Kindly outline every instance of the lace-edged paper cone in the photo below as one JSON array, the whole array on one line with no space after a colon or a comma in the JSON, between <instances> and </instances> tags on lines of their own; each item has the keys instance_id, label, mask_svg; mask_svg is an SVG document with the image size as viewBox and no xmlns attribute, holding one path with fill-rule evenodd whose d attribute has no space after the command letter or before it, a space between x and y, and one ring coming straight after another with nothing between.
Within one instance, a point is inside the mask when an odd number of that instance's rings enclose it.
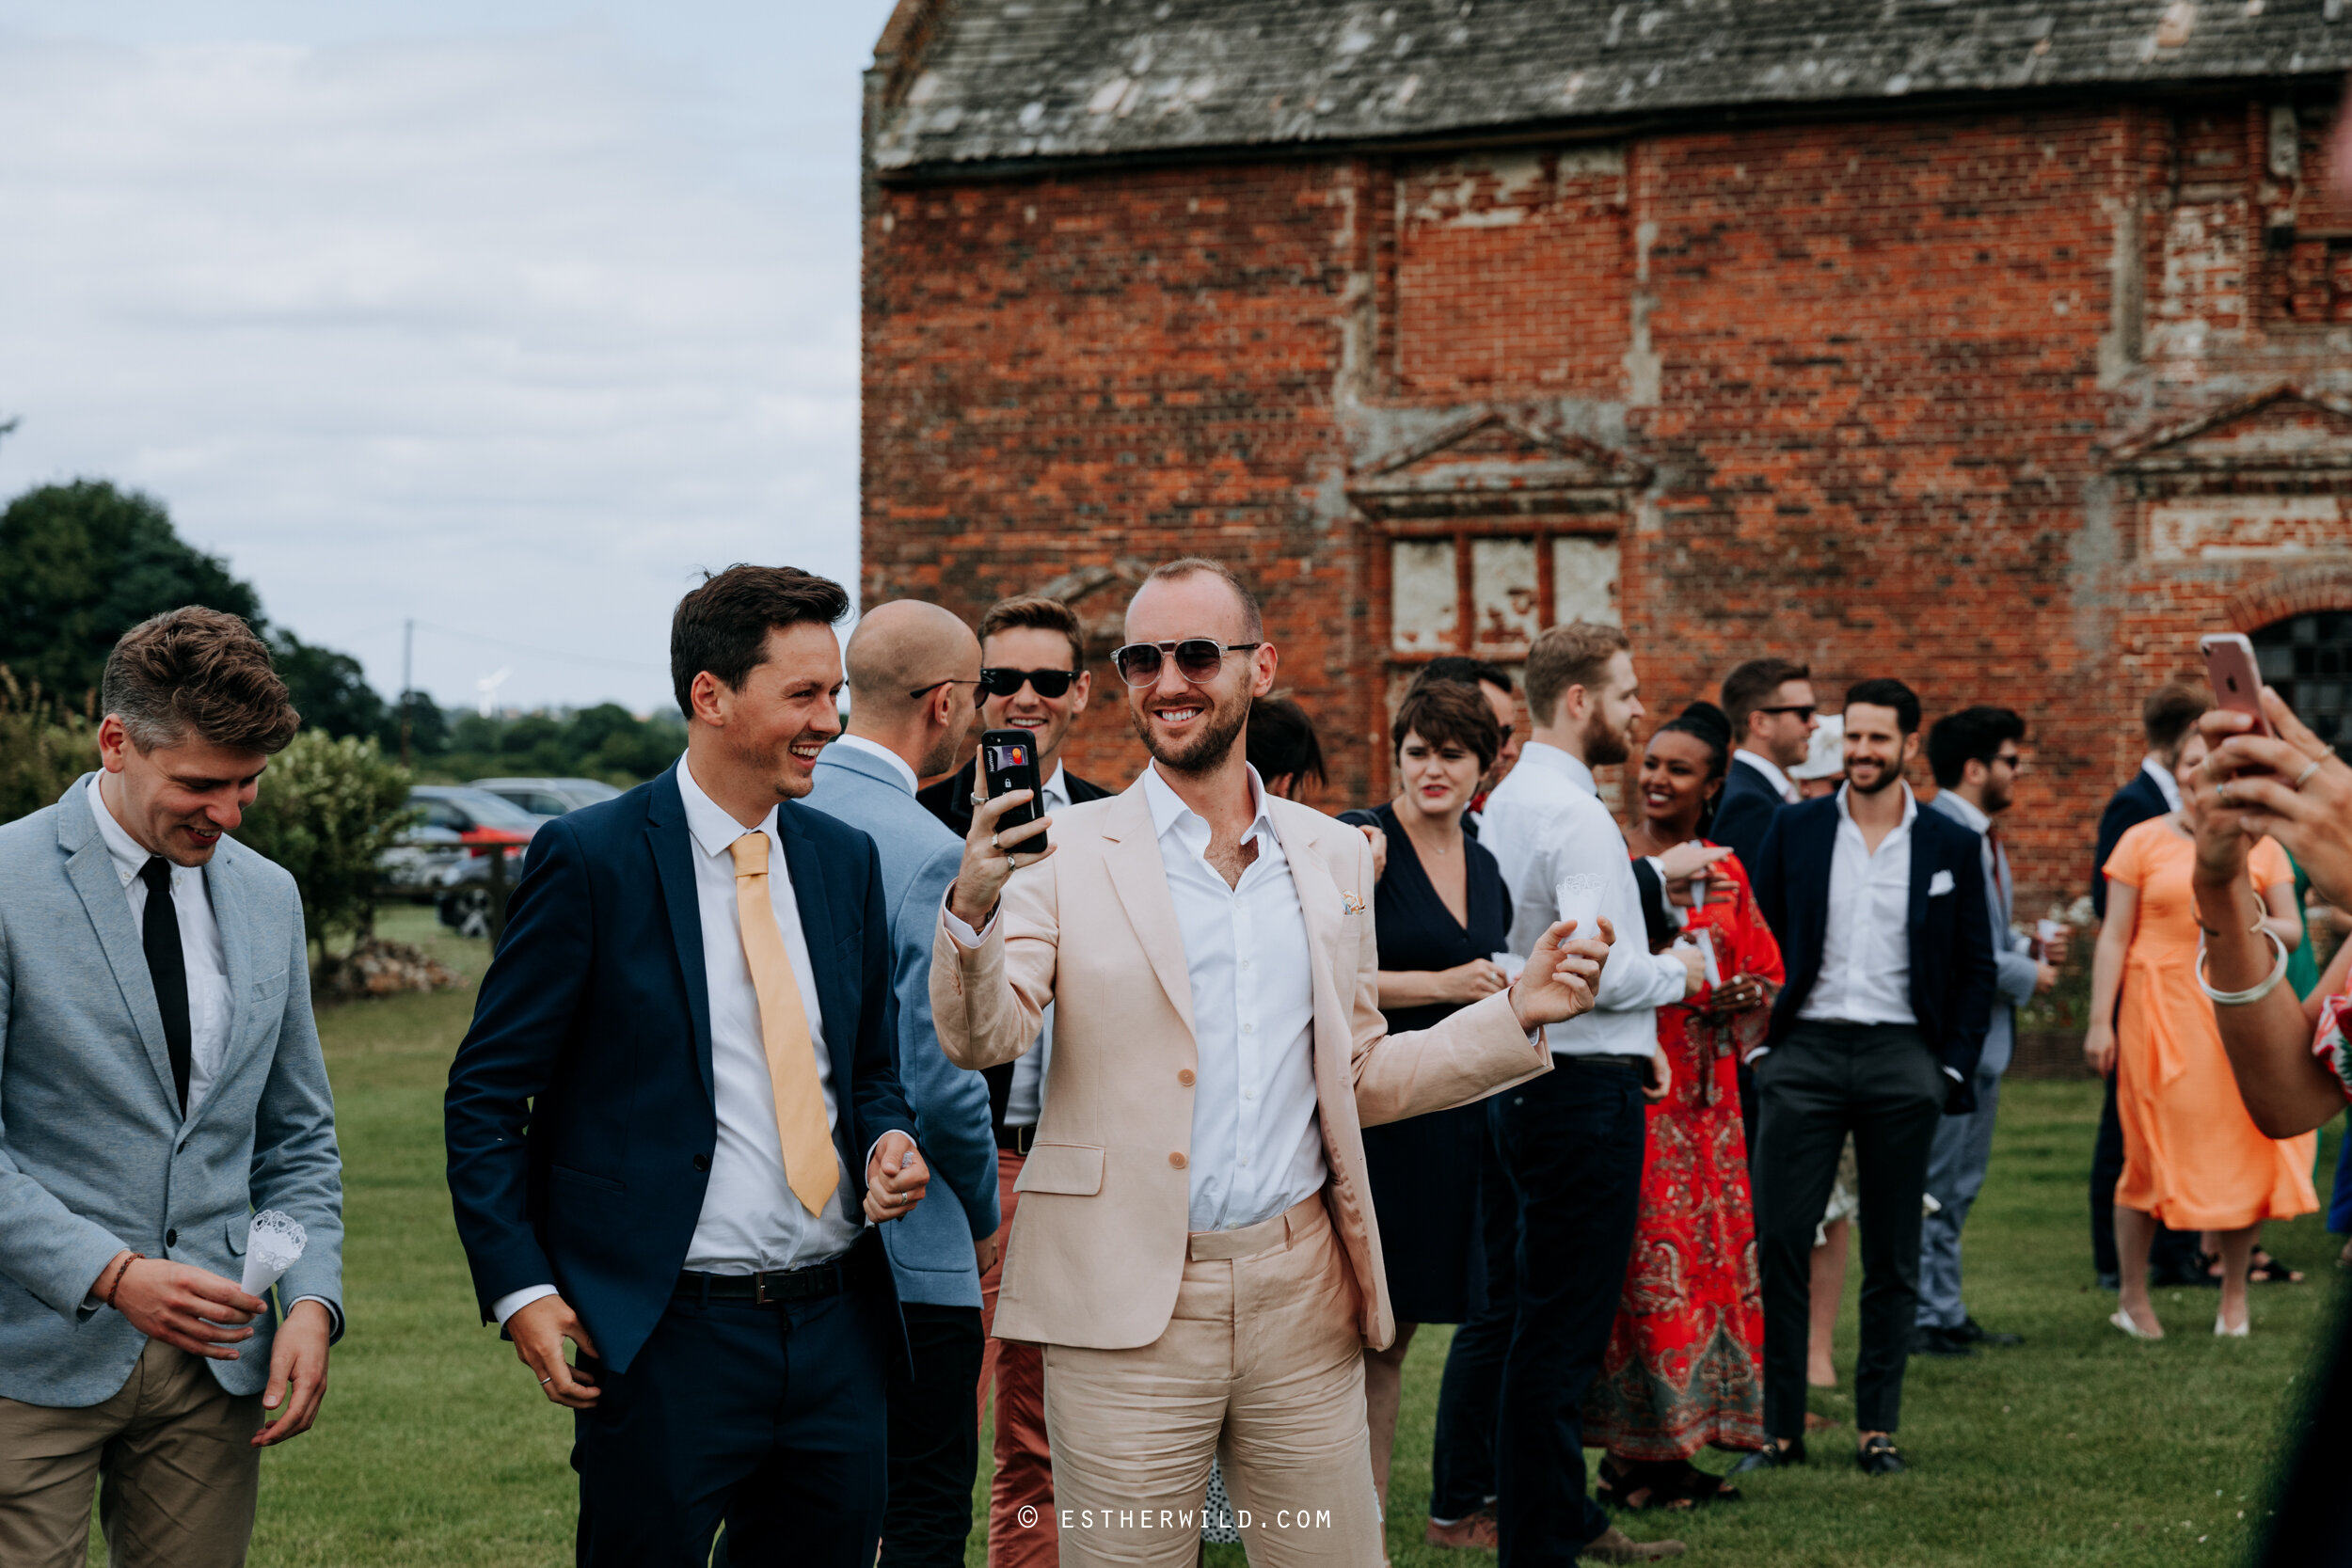
<instances>
[{"instance_id":1,"label":"lace-edged paper cone","mask_svg":"<svg viewBox=\"0 0 2352 1568\"><path fill-rule=\"evenodd\" d=\"M246 1293L262 1297L302 1255L308 1239L304 1227L290 1216L275 1210L257 1212L252 1216L241 1286Z\"/></svg>"}]
</instances>

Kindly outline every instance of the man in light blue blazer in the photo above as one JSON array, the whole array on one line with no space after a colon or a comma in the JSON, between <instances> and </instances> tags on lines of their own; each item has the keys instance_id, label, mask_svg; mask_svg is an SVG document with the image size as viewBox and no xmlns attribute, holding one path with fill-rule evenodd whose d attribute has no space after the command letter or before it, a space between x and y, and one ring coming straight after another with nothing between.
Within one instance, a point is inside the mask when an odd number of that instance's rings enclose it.
<instances>
[{"instance_id":1,"label":"man in light blue blazer","mask_svg":"<svg viewBox=\"0 0 2352 1568\"><path fill-rule=\"evenodd\" d=\"M1946 1117L1937 1127L1931 1151L1927 1191L1941 1207L1924 1220L1915 1353L1954 1357L1974 1354L1978 1345L2015 1345L2022 1337L1982 1328L1963 1306L1960 1236L1986 1177L2000 1080L2014 1053L2014 1009L2054 985L2064 950L2062 937L2050 954L2035 956L2032 941L2011 931L2014 883L1993 820L2010 807L2024 761L2019 748L2026 727L2020 716L2006 708L1977 705L1945 717L1931 728L1926 749L1940 791L1928 806L1979 835L1995 973L1995 1000L1974 1077L1975 1108L1965 1115Z\"/></svg>"},{"instance_id":2,"label":"man in light blue blazer","mask_svg":"<svg viewBox=\"0 0 2352 1568\"><path fill-rule=\"evenodd\" d=\"M977 1456L977 1392L984 1351L979 1275L990 1264L999 1222L996 1153L986 1079L948 1062L934 1035L929 981L938 912L961 859L962 844L914 798L918 781L951 769L972 721L981 651L972 632L948 610L921 601L895 601L865 612L845 653L851 706L845 734L820 754L806 804L870 835L877 847L892 939L898 1072L935 1180L948 1190L882 1230L904 1318L911 1357L894 1368L889 1389L889 1493L881 1554L882 1568L958 1568L963 1562Z\"/></svg>"},{"instance_id":3,"label":"man in light blue blazer","mask_svg":"<svg viewBox=\"0 0 2352 1568\"><path fill-rule=\"evenodd\" d=\"M230 1568L244 1561L254 1517L261 1449L308 1430L322 1400L329 1346L342 1331L341 1192L331 1099L310 1006L305 927L293 878L230 838L268 761L300 723L264 646L241 619L189 608L152 618L122 636L105 665L99 744L103 768L73 783L56 804L0 829L0 1274L12 1288L0 1289L0 1562L26 1568L83 1561L94 1487L113 1564ZM284 1316L240 1287L251 1214L279 1210L307 1231L307 1246L276 1287Z\"/></svg>"}]
</instances>

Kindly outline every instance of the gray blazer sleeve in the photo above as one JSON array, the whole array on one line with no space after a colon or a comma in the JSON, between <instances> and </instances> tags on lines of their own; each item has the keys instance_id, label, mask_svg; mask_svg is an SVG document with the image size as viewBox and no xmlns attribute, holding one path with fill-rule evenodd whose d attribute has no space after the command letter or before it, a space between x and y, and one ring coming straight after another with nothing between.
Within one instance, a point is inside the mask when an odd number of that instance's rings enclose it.
<instances>
[{"instance_id":1,"label":"gray blazer sleeve","mask_svg":"<svg viewBox=\"0 0 2352 1568\"><path fill-rule=\"evenodd\" d=\"M2024 1006L2032 1000L2038 977L2038 962L2028 954L2026 942L2005 928L1996 927L1994 951L1997 993L2002 1000L2014 1006Z\"/></svg>"},{"instance_id":2,"label":"gray blazer sleeve","mask_svg":"<svg viewBox=\"0 0 2352 1568\"><path fill-rule=\"evenodd\" d=\"M106 1227L70 1210L40 1181L24 1171L11 1154L4 1115L0 1115L0 1272L72 1323L89 1316L83 1305L107 1261L130 1246ZM13 998L13 952L4 909L0 909L0 1067L5 1067Z\"/></svg>"},{"instance_id":3,"label":"gray blazer sleeve","mask_svg":"<svg viewBox=\"0 0 2352 1568\"><path fill-rule=\"evenodd\" d=\"M980 1073L955 1066L946 1056L937 1038L930 990L932 947L938 911L960 867L962 845L943 847L902 890L890 922L895 937L894 982L898 1012L898 1064L900 1085L916 1120L918 1146L930 1167L953 1190L975 1241L993 1234L1001 1223L995 1148L987 1082Z\"/></svg>"},{"instance_id":4,"label":"gray blazer sleeve","mask_svg":"<svg viewBox=\"0 0 2352 1568\"><path fill-rule=\"evenodd\" d=\"M285 1004L270 1070L257 1105L250 1183L253 1209L282 1211L303 1226L308 1236L303 1254L280 1279L278 1300L290 1304L306 1295L322 1298L331 1306L335 1338L343 1329L341 1258L343 1236L340 1158L334 1125L334 1108L310 995L307 942L298 909L293 918Z\"/></svg>"}]
</instances>

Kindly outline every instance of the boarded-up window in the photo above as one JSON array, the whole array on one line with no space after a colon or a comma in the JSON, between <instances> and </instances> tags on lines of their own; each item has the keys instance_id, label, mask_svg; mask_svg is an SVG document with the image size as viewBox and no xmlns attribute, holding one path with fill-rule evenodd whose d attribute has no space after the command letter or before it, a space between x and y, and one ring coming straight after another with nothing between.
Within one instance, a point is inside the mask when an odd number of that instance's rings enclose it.
<instances>
[{"instance_id":1,"label":"boarded-up window","mask_svg":"<svg viewBox=\"0 0 2352 1568\"><path fill-rule=\"evenodd\" d=\"M1453 540L1399 540L1391 545L1392 583L1391 644L1400 653L1445 654L1456 651L1459 608L1455 548Z\"/></svg>"}]
</instances>

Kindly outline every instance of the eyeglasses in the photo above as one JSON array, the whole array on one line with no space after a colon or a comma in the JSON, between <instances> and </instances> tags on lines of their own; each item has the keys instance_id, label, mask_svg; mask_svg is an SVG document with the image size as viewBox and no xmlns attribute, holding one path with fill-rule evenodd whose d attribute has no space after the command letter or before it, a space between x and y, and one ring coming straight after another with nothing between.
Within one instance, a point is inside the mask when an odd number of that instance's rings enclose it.
<instances>
[{"instance_id":1,"label":"eyeglasses","mask_svg":"<svg viewBox=\"0 0 2352 1568\"><path fill-rule=\"evenodd\" d=\"M1058 699L1067 693L1078 674L1075 671L1054 669L1025 670L1007 668L982 668L975 704L989 697L1009 698L1016 696L1025 684L1033 688L1040 698L1048 700Z\"/></svg>"},{"instance_id":2,"label":"eyeglasses","mask_svg":"<svg viewBox=\"0 0 2352 1568\"><path fill-rule=\"evenodd\" d=\"M980 684L977 679L958 678L949 677L930 683L927 686L911 690L907 693L910 700L922 697L941 687L963 684Z\"/></svg>"},{"instance_id":3,"label":"eyeglasses","mask_svg":"<svg viewBox=\"0 0 2352 1568\"><path fill-rule=\"evenodd\" d=\"M1774 716L1814 717L1818 712L1818 704L1758 707L1751 711Z\"/></svg>"},{"instance_id":4,"label":"eyeglasses","mask_svg":"<svg viewBox=\"0 0 2352 1568\"><path fill-rule=\"evenodd\" d=\"M1251 651L1263 644L1257 641L1223 645L1207 637L1155 642L1139 642L1123 645L1116 650L1111 658L1125 684L1138 688L1151 686L1160 678L1164 657L1172 653L1179 675L1197 684L1216 677L1227 653Z\"/></svg>"}]
</instances>

